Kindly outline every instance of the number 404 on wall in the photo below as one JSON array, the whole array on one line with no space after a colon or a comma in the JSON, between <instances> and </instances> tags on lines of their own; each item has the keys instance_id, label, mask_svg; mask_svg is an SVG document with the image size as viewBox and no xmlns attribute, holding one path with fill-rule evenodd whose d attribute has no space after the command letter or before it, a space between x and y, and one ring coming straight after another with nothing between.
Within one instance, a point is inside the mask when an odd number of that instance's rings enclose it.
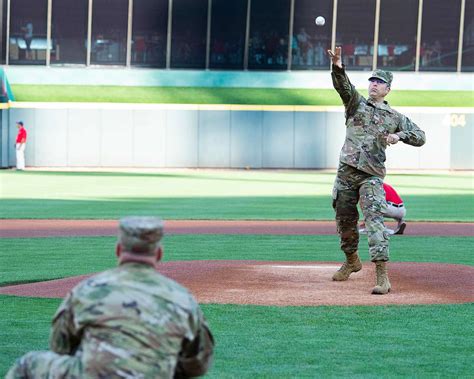
<instances>
[{"instance_id":1,"label":"number 404 on wall","mask_svg":"<svg viewBox=\"0 0 474 379\"><path fill-rule=\"evenodd\" d=\"M444 117L443 122L444 125L448 125L451 127L465 127L466 125L466 114L448 114Z\"/></svg>"}]
</instances>

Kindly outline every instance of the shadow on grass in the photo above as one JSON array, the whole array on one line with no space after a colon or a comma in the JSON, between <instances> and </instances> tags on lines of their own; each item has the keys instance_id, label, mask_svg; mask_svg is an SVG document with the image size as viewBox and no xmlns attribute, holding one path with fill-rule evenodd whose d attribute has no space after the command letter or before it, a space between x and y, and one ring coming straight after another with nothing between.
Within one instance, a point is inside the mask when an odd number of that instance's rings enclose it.
<instances>
[{"instance_id":1,"label":"shadow on grass","mask_svg":"<svg viewBox=\"0 0 474 379\"><path fill-rule=\"evenodd\" d=\"M113 178L140 178L189 179L199 181L209 180L210 181L222 181L241 182L299 184L307 184L311 185L322 184L327 185L332 182L335 174L331 173L319 172L315 170L295 171L291 170L283 173L288 176L287 180L282 180L282 171L281 170L273 172L263 169L241 170L238 169L234 170L225 170L221 176L218 172L213 174L207 174L197 170L195 174L181 173L143 172L105 172L63 171L26 171L22 172L12 171L3 171L7 175L15 175L19 177L69 177L73 178L78 177L95 177L100 178L104 177ZM298 175L308 174L308 171L314 171L315 175L309 180L298 180L294 178ZM262 178L262 175L273 176L273 178L269 177L268 179Z\"/></svg>"},{"instance_id":2,"label":"shadow on grass","mask_svg":"<svg viewBox=\"0 0 474 379\"><path fill-rule=\"evenodd\" d=\"M41 282L51 281L61 279L65 277L63 276L58 276L56 277L49 277L45 278L43 277L27 280L22 280L4 281L0 281L0 287L12 286L17 285L27 284Z\"/></svg>"},{"instance_id":3,"label":"shadow on grass","mask_svg":"<svg viewBox=\"0 0 474 379\"><path fill-rule=\"evenodd\" d=\"M240 169L208 170L186 170L170 172L157 171L153 172L128 172L125 167L122 172L118 171L93 172L75 171L31 171L19 172L11 170L0 170L1 175L15 181L18 178L34 180L40 178L72 178L103 178L138 179L143 178L161 180L188 180L198 182L222 182L249 183L257 183L303 185L317 186L322 185L327 187L327 193L331 192L332 184L336 174L325 170L284 170L255 169L247 170ZM393 183L403 198L405 192L409 193L418 190L446 193L472 193L474 182L474 176L468 174L452 176L444 174L391 174L387 182ZM315 193L321 193L319 188L315 188ZM193 185L192 181L185 185Z\"/></svg>"},{"instance_id":4,"label":"shadow on grass","mask_svg":"<svg viewBox=\"0 0 474 379\"><path fill-rule=\"evenodd\" d=\"M88 200L24 199L20 201L13 199L7 199L0 201L0 218L55 218L84 219L91 218L101 219L118 218L128 214L141 215L159 215L164 218L171 219L309 219L333 219L333 213L329 196L323 197L299 196L301 197L201 197L179 198L127 198Z\"/></svg>"}]
</instances>

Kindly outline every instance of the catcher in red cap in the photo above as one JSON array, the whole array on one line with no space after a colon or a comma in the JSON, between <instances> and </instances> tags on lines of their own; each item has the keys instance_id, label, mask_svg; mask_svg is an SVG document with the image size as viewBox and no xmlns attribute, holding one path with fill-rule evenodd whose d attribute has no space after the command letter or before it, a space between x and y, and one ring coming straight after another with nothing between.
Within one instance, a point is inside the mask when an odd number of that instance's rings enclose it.
<instances>
[{"instance_id":1,"label":"catcher in red cap","mask_svg":"<svg viewBox=\"0 0 474 379\"><path fill-rule=\"evenodd\" d=\"M386 183L383 183L383 188L385 192L385 197L387 205L385 212L383 213L383 217L395 219L397 221L397 225L394 230L387 228L386 229L389 234L394 234L399 235L403 234L406 227L406 223L405 219L406 213L406 208L402 199L395 189L390 185ZM359 233L366 234L365 223L362 223L360 226Z\"/></svg>"}]
</instances>

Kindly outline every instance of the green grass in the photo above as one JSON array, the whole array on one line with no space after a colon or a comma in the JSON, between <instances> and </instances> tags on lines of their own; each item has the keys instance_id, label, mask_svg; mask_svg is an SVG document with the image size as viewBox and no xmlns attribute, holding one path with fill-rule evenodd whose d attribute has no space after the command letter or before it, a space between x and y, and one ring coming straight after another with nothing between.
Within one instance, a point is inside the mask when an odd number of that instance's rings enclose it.
<instances>
[{"instance_id":1,"label":"green grass","mask_svg":"<svg viewBox=\"0 0 474 379\"><path fill-rule=\"evenodd\" d=\"M114 246L116 241L115 237L56 237L52 238L9 239L0 239L0 285L32 281L39 281L92 273L110 268L115 265ZM225 260L307 261L341 261L342 259L337 236L275 235L171 235L165 237L164 243L165 249L164 261ZM474 245L472 237L425 237L393 236L391 240L391 260L395 262L430 262L474 265ZM362 236L360 242L360 253L363 260L368 261L367 237Z\"/></svg>"},{"instance_id":2,"label":"green grass","mask_svg":"<svg viewBox=\"0 0 474 379\"><path fill-rule=\"evenodd\" d=\"M473 376L472 355L474 348L473 316L474 307L474 303L458 305L348 307L274 307L223 305L202 305L217 340L215 362L208 378L257 378L344 377L369 378L392 377L439 378L467 378ZM330 197L334 173L303 171L274 171L189 170L152 173L16 172L0 171L0 218L117 218L129 213L158 214L165 218L316 219L333 219ZM97 272L114 266L114 237L47 238L0 239L0 284L29 282ZM233 235L169 235L164 239L165 261L215 259L286 261L342 261L337 236ZM395 186L404 198L408 209L408 219L474 221L473 173L450 173L446 174L391 174L386 180ZM59 299L24 298L0 295L0 376L4 375L15 358L30 350L47 349L51 318L59 304ZM438 237L394 236L391 240L391 260L395 262L430 262L474 265L473 237ZM366 237L361 237L360 252L365 261L368 257Z\"/></svg>"},{"instance_id":3,"label":"green grass","mask_svg":"<svg viewBox=\"0 0 474 379\"><path fill-rule=\"evenodd\" d=\"M220 88L198 87L137 87L115 86L80 86L58 85L25 85L15 84L12 88L16 101L45 102L102 102L125 103L169 103L192 104L245 104L268 105L315 105L328 106L341 105L341 100L334 89L282 89L260 88ZM417 91L395 90L386 98L394 106L464 107L474 107L474 99L471 91ZM367 94L365 89L361 89L361 93Z\"/></svg>"},{"instance_id":4,"label":"green grass","mask_svg":"<svg viewBox=\"0 0 474 379\"><path fill-rule=\"evenodd\" d=\"M472 377L472 352L474 348L474 331L469 327L474 320L474 304L458 305L362 307L270 307L223 305L202 305L217 341L214 364L208 378L258 378L345 377L378 378L382 377L455 378ZM0 375L4 374L17 357L30 350L46 350L51 316L59 304L60 299L41 299L0 296Z\"/></svg>"},{"instance_id":5,"label":"green grass","mask_svg":"<svg viewBox=\"0 0 474 379\"><path fill-rule=\"evenodd\" d=\"M213 305L203 307L220 344L217 346L215 367L209 376L217 378L231 377L236 378L332 378L431 377L472 377L472 356L474 331L465 329L473 320L474 304L445 306L379 307L286 307L223 306Z\"/></svg>"},{"instance_id":6,"label":"green grass","mask_svg":"<svg viewBox=\"0 0 474 379\"><path fill-rule=\"evenodd\" d=\"M103 172L52 172L30 171L20 173L13 171L0 171L1 193L0 206L0 218L22 218L115 219L127 214L156 214L166 219L267 219L334 220L334 213L331 207L331 193L335 174L330 172L300 171L181 170L149 173ZM473 178L472 173L451 173L447 174L392 174L386 180L395 186L405 201L408 211L407 220L474 221Z\"/></svg>"}]
</instances>

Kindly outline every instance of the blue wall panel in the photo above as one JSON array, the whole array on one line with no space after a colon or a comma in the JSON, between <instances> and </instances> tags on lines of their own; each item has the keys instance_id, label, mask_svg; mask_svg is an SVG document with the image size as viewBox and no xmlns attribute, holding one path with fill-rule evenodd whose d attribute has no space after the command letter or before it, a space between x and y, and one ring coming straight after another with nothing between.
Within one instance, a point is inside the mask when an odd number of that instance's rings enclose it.
<instances>
[{"instance_id":1,"label":"blue wall panel","mask_svg":"<svg viewBox=\"0 0 474 379\"><path fill-rule=\"evenodd\" d=\"M133 166L142 167L165 167L166 135L166 110L133 110L133 131L134 135L133 146Z\"/></svg>"},{"instance_id":2,"label":"blue wall panel","mask_svg":"<svg viewBox=\"0 0 474 379\"><path fill-rule=\"evenodd\" d=\"M238 168L247 167L262 168L262 145L263 111L234 111L231 115L231 167Z\"/></svg>"},{"instance_id":3,"label":"blue wall panel","mask_svg":"<svg viewBox=\"0 0 474 379\"><path fill-rule=\"evenodd\" d=\"M473 170L474 166L474 151L473 147L474 139L474 114L455 113L450 115L449 124L450 122L451 136L451 142L450 146L451 150L451 154L450 158L451 162L451 167L454 169Z\"/></svg>"},{"instance_id":4,"label":"blue wall panel","mask_svg":"<svg viewBox=\"0 0 474 379\"><path fill-rule=\"evenodd\" d=\"M326 112L295 112L295 167L304 168L326 168Z\"/></svg>"},{"instance_id":5,"label":"blue wall panel","mask_svg":"<svg viewBox=\"0 0 474 379\"><path fill-rule=\"evenodd\" d=\"M268 168L294 168L294 112L263 112L263 149L262 166Z\"/></svg>"},{"instance_id":6,"label":"blue wall panel","mask_svg":"<svg viewBox=\"0 0 474 379\"><path fill-rule=\"evenodd\" d=\"M197 167L198 163L198 147L197 143L198 137L198 110L167 110L166 138L166 159L165 163L167 167Z\"/></svg>"},{"instance_id":7,"label":"blue wall panel","mask_svg":"<svg viewBox=\"0 0 474 379\"><path fill-rule=\"evenodd\" d=\"M101 119L101 165L105 167L112 167L117 166L121 167L132 166L133 129L132 127L132 110L111 110L105 109L101 111L100 121Z\"/></svg>"},{"instance_id":8,"label":"blue wall panel","mask_svg":"<svg viewBox=\"0 0 474 379\"><path fill-rule=\"evenodd\" d=\"M199 111L199 116L198 167L230 167L230 111Z\"/></svg>"},{"instance_id":9,"label":"blue wall panel","mask_svg":"<svg viewBox=\"0 0 474 379\"><path fill-rule=\"evenodd\" d=\"M339 163L339 159L340 151L344 143L346 127L345 126L345 118L343 112L326 112L326 139L325 143L326 149L326 158L327 156L326 167L329 168L337 168Z\"/></svg>"},{"instance_id":10,"label":"blue wall panel","mask_svg":"<svg viewBox=\"0 0 474 379\"><path fill-rule=\"evenodd\" d=\"M67 109L37 109L35 117L35 125L41 125L42 132L35 135L35 161L37 166L67 166L68 144L68 136Z\"/></svg>"},{"instance_id":11,"label":"blue wall panel","mask_svg":"<svg viewBox=\"0 0 474 379\"><path fill-rule=\"evenodd\" d=\"M8 167L8 159L9 145L8 141L9 125L8 119L9 111L5 109L6 110L0 110L0 167Z\"/></svg>"},{"instance_id":12,"label":"blue wall panel","mask_svg":"<svg viewBox=\"0 0 474 379\"><path fill-rule=\"evenodd\" d=\"M410 112L403 110L402 113L408 117L419 126L422 125L425 132L428 138L426 143L421 149L400 142L395 145L388 146L386 150L386 162L387 172L394 168L415 169L420 167L421 157L427 153L426 157L432 157L438 155L440 159L427 161L427 168L433 164L432 168L448 168L449 162L449 152L448 148L450 136L449 129L442 126L443 113L439 113L421 114ZM430 134L435 134L434 138L430 137Z\"/></svg>"},{"instance_id":13,"label":"blue wall panel","mask_svg":"<svg viewBox=\"0 0 474 379\"><path fill-rule=\"evenodd\" d=\"M101 133L100 110L96 109L68 109L68 163L70 166L83 167L95 167L100 166Z\"/></svg>"},{"instance_id":14,"label":"blue wall panel","mask_svg":"<svg viewBox=\"0 0 474 379\"><path fill-rule=\"evenodd\" d=\"M407 145L412 151L410 155L415 159L415 153L417 160L417 166L407 165L402 165L403 161L390 162L391 165L400 167L413 168L424 167L427 169L450 169L450 162L449 158L450 153L451 129L448 122L449 116L444 112L425 114L413 114L406 111L402 112L420 126L425 132L427 139L425 145L420 148L414 148ZM432 158L437 156L437 160Z\"/></svg>"}]
</instances>

